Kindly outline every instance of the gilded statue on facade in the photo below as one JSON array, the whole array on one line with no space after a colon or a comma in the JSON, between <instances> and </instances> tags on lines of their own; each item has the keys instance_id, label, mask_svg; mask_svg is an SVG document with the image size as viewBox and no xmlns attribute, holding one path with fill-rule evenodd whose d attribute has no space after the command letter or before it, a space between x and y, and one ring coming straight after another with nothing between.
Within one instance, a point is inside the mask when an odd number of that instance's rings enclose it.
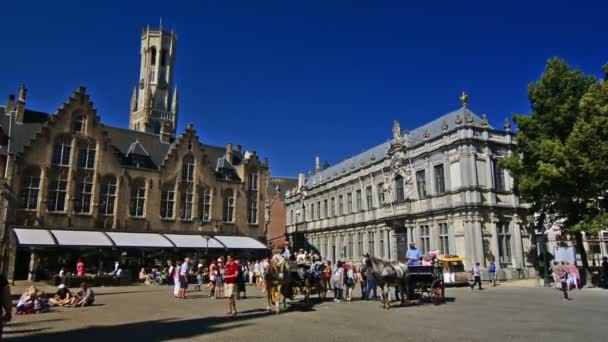
<instances>
[{"instance_id":1,"label":"gilded statue on facade","mask_svg":"<svg viewBox=\"0 0 608 342\"><path fill-rule=\"evenodd\" d=\"M401 130L399 122L396 120L394 120L393 130L393 134L394 140L398 140L397 141L401 139Z\"/></svg>"}]
</instances>

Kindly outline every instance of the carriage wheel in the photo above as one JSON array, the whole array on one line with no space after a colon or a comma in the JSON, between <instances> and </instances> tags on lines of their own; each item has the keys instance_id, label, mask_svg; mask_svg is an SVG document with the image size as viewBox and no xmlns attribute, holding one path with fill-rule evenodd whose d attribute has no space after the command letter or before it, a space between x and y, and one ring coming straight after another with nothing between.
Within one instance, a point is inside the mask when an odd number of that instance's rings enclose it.
<instances>
[{"instance_id":1,"label":"carriage wheel","mask_svg":"<svg viewBox=\"0 0 608 342\"><path fill-rule=\"evenodd\" d=\"M443 284L439 281L437 280L432 283L431 288L431 296L432 302L434 305L438 305L444 302L445 294L445 288Z\"/></svg>"}]
</instances>

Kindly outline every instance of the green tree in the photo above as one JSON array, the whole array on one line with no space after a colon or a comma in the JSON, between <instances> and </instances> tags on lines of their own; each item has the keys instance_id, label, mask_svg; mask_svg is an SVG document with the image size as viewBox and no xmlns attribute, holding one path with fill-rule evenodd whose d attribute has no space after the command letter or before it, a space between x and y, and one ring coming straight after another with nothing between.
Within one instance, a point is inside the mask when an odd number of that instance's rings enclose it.
<instances>
[{"instance_id":1,"label":"green tree","mask_svg":"<svg viewBox=\"0 0 608 342\"><path fill-rule=\"evenodd\" d=\"M540 218L557 217L567 218L567 225L572 226L582 220L581 208L585 209L587 204L576 197L580 190L576 179L570 176L575 169L571 163L567 141L581 114L582 99L591 86L595 84L595 77L583 75L580 70L571 68L565 61L555 58L549 60L543 73L538 81L529 85L528 94L532 109L531 115L514 115L514 120L518 126L516 153L503 160L502 164L516 180L518 193L526 203L530 203L533 211L541 214ZM585 252L580 238L579 250L586 268L588 268ZM593 107L595 103L591 101L584 106ZM545 222L539 222L540 226L546 226Z\"/></svg>"}]
</instances>

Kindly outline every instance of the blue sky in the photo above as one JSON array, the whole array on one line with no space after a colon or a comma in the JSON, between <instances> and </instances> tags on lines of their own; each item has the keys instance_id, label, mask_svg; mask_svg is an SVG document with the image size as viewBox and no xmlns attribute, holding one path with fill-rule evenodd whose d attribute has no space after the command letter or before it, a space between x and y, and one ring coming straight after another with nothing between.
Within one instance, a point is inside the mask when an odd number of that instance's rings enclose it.
<instances>
[{"instance_id":1,"label":"blue sky","mask_svg":"<svg viewBox=\"0 0 608 342\"><path fill-rule=\"evenodd\" d=\"M161 16L165 28L174 28L178 34L175 81L180 89L180 130L192 121L202 142L215 145L238 144L270 158L273 176L291 176L314 167L314 155L333 164L385 141L391 136L392 120L399 119L403 128L412 129L459 107L459 94L464 90L470 94L470 108L479 115L486 113L494 126L501 127L504 118L516 113L528 113L527 86L540 75L548 58L558 55L585 72L601 75L601 66L608 61L607 2L513 1L329 1L150 1L126 1L115 2L17 1L4 3L0 31L2 46L0 57L0 94L15 93L22 82L29 88L28 107L53 113L79 85L86 85L104 124L127 127L131 92L139 77L139 49L141 29L148 25L157 26Z\"/></svg>"}]
</instances>

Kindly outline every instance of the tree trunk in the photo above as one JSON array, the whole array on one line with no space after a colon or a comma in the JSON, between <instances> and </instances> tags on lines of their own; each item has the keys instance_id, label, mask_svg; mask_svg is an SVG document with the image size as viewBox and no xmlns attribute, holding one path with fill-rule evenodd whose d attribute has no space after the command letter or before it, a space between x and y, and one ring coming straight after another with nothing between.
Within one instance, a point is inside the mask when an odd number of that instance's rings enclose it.
<instances>
[{"instance_id":1,"label":"tree trunk","mask_svg":"<svg viewBox=\"0 0 608 342\"><path fill-rule=\"evenodd\" d=\"M582 261L583 270L583 274L584 278L580 278L585 280L585 285L591 285L592 281L592 275L587 256L583 241L583 236L581 232L576 232L575 234L576 248L580 254Z\"/></svg>"}]
</instances>

